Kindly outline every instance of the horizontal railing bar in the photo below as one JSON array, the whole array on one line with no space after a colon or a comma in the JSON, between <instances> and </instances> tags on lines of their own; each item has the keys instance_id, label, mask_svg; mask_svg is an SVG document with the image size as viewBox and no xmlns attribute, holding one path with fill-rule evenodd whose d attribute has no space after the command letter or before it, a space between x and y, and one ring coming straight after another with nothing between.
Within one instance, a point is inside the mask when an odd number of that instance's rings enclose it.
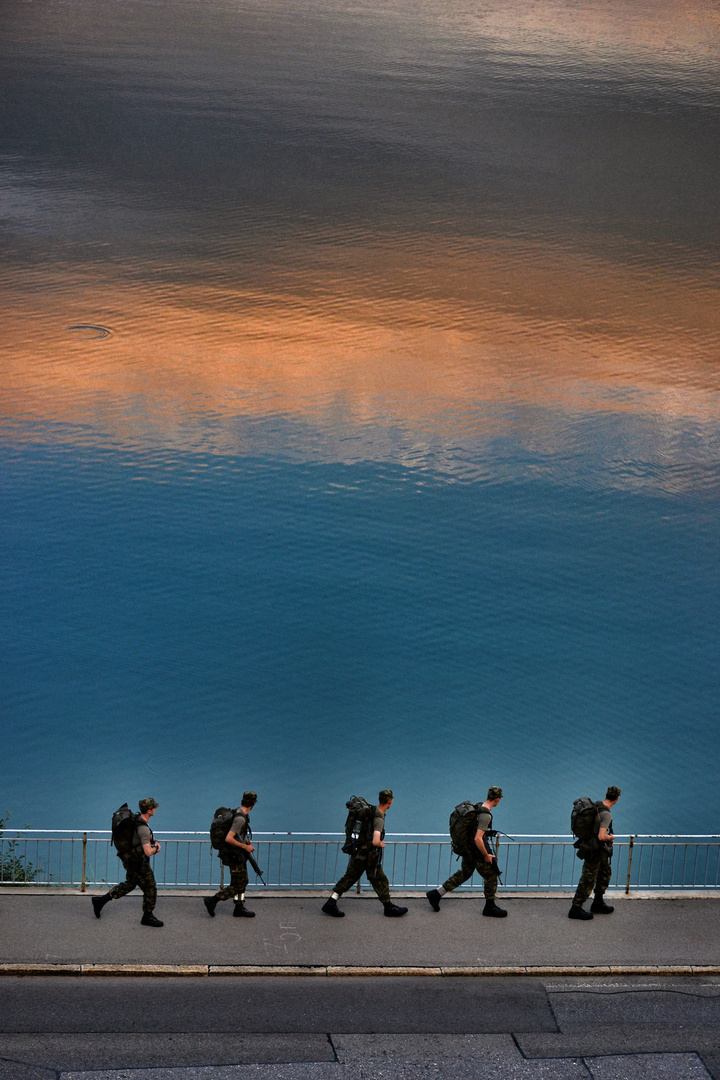
<instances>
[{"instance_id":1,"label":"horizontal railing bar","mask_svg":"<svg viewBox=\"0 0 720 1080\"><path fill-rule=\"evenodd\" d=\"M122 876L108 830L4 830L0 834L0 885L79 886L83 889L106 885ZM616 834L612 887L660 891L698 889L720 891L720 835ZM343 860L341 850L344 834L256 832L257 859L265 868L266 882L271 889L324 889L333 884ZM521 834L500 841L505 872L504 888L525 893L547 890L553 892L573 888L581 869L576 865L573 837L566 834ZM435 886L451 873L455 860L447 834L388 834L385 865L392 887L417 892ZM216 888L223 873L204 831L159 831L166 852L154 861L159 886L168 889ZM466 887L472 893L481 891L482 881L474 876Z\"/></svg>"}]
</instances>

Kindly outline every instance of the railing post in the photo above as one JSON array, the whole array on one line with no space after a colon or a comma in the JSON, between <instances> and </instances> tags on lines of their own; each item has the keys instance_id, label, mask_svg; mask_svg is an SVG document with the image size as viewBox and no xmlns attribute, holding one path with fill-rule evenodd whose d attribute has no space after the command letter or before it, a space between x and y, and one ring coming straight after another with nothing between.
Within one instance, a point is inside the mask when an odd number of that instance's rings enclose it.
<instances>
[{"instance_id":1,"label":"railing post","mask_svg":"<svg viewBox=\"0 0 720 1080\"><path fill-rule=\"evenodd\" d=\"M86 867L87 845L87 832L83 832L83 846L82 869L81 888L81 892L86 892Z\"/></svg>"},{"instance_id":2,"label":"railing post","mask_svg":"<svg viewBox=\"0 0 720 1080\"><path fill-rule=\"evenodd\" d=\"M634 844L634 837L632 834L629 839L629 848L628 867L626 888L625 891L626 895L629 895L630 891L631 870Z\"/></svg>"}]
</instances>

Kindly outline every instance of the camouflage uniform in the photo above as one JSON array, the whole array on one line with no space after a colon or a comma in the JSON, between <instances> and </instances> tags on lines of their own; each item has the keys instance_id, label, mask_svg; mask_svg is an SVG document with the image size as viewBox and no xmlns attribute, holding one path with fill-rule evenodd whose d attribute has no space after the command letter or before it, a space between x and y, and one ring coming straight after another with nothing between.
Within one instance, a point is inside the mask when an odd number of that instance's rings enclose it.
<instances>
[{"instance_id":1,"label":"camouflage uniform","mask_svg":"<svg viewBox=\"0 0 720 1080\"><path fill-rule=\"evenodd\" d=\"M476 872L484 879L484 896L488 901L496 897L498 882L497 862L488 863L477 849L473 855L463 855L460 869L453 874L442 886L444 892L452 891L465 882Z\"/></svg>"},{"instance_id":2,"label":"camouflage uniform","mask_svg":"<svg viewBox=\"0 0 720 1080\"><path fill-rule=\"evenodd\" d=\"M155 844L154 837L149 825L141 816L144 812L157 807L156 800L149 798L140 801L139 805L141 813L135 817L136 831L131 852L121 860L126 871L126 880L113 888L108 895L113 899L119 898L140 887L143 893L143 913L150 914L155 907L157 896L157 887L149 858L143 851L143 843Z\"/></svg>"},{"instance_id":3,"label":"camouflage uniform","mask_svg":"<svg viewBox=\"0 0 720 1080\"><path fill-rule=\"evenodd\" d=\"M113 899L117 899L133 891L136 887L140 887L143 893L143 901L142 908L144 913L151 913L156 905L157 893L157 886L149 858L143 853L141 857L134 855L122 860L126 873L126 880L116 885L108 894Z\"/></svg>"},{"instance_id":4,"label":"camouflage uniform","mask_svg":"<svg viewBox=\"0 0 720 1080\"><path fill-rule=\"evenodd\" d=\"M384 821L384 814L375 807L371 831L365 841L351 854L345 874L335 886L335 892L341 895L350 889L365 873L382 904L390 904L390 892L388 880L382 868L382 858L383 848L373 846L372 839L376 831L380 833L380 840L384 839L385 834ZM380 794L392 797L392 793L388 790Z\"/></svg>"},{"instance_id":5,"label":"camouflage uniform","mask_svg":"<svg viewBox=\"0 0 720 1080\"><path fill-rule=\"evenodd\" d=\"M229 885L227 885L214 894L214 898L219 901L242 896L247 888L249 879L245 859L240 859L242 860L225 863L229 868L231 876Z\"/></svg>"},{"instance_id":6,"label":"camouflage uniform","mask_svg":"<svg viewBox=\"0 0 720 1080\"><path fill-rule=\"evenodd\" d=\"M612 850L606 850L606 845L596 841L593 848L584 860L580 880L572 904L580 907L590 896L594 888L603 894L610 884L612 873L611 864Z\"/></svg>"},{"instance_id":7,"label":"camouflage uniform","mask_svg":"<svg viewBox=\"0 0 720 1080\"><path fill-rule=\"evenodd\" d=\"M444 884L442 888L445 893L452 891L471 878L475 871L484 879L484 895L487 900L493 900L496 895L499 877L496 860L489 864L478 849L473 843L472 850L462 855L461 867ZM480 809L477 827L483 830L486 836L485 842L488 851L491 852L487 831L492 829L493 818L489 809L483 805ZM498 788L490 788L489 797L493 797L496 791L501 798L502 791Z\"/></svg>"},{"instance_id":8,"label":"camouflage uniform","mask_svg":"<svg viewBox=\"0 0 720 1080\"><path fill-rule=\"evenodd\" d=\"M358 851L351 856L345 873L335 886L335 890L340 896L347 891L360 880L361 876L365 873L381 902L385 904L390 902L390 894L389 883L381 864L381 854L383 849L374 847Z\"/></svg>"},{"instance_id":9,"label":"camouflage uniform","mask_svg":"<svg viewBox=\"0 0 720 1080\"><path fill-rule=\"evenodd\" d=\"M223 864L230 869L230 883L214 894L214 900L219 901L242 897L248 885L247 854L244 849L239 849L228 844L224 844L218 853ZM236 838L242 843L252 843L252 833L248 815L239 810L234 819L231 827ZM250 795L256 797L255 792L247 792L242 798L249 800L242 805L251 805Z\"/></svg>"}]
</instances>

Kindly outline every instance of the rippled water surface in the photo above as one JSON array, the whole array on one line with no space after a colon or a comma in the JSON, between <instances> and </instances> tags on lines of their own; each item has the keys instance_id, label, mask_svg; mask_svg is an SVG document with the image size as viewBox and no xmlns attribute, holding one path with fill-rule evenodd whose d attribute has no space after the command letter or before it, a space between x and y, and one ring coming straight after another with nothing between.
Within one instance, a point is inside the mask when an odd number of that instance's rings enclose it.
<instances>
[{"instance_id":1,"label":"rippled water surface","mask_svg":"<svg viewBox=\"0 0 720 1080\"><path fill-rule=\"evenodd\" d=\"M497 825L511 832L566 831L571 799L615 783L625 791L615 818L620 831L718 832L720 438L718 260L719 7L711 0L488 0L471 6L463 0L24 0L0 13L2 279L0 404L3 767L0 806L39 827L103 826L118 803L152 793L161 804L157 827L200 828L219 802L235 802L245 786L259 791L256 828L338 829L348 795L394 787L393 826L407 831L442 831L453 804L498 783L506 790Z\"/></svg>"}]
</instances>

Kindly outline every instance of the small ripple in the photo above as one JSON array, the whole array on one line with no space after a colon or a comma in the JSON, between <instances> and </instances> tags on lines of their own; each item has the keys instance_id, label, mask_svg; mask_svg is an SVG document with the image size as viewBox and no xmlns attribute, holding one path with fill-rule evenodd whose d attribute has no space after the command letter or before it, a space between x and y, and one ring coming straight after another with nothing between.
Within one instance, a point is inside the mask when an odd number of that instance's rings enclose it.
<instances>
[{"instance_id":1,"label":"small ripple","mask_svg":"<svg viewBox=\"0 0 720 1080\"><path fill-rule=\"evenodd\" d=\"M67 327L68 332L73 332L81 340L91 340L104 339L110 337L112 333L111 329L99 325L91 324L75 324Z\"/></svg>"}]
</instances>

